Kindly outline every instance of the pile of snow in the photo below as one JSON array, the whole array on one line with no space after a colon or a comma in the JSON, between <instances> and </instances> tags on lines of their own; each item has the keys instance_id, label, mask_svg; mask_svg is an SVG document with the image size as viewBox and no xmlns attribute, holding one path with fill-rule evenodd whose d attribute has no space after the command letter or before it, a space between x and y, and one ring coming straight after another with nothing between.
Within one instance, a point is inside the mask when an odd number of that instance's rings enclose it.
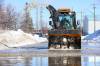
<instances>
[{"instance_id":1,"label":"pile of snow","mask_svg":"<svg viewBox=\"0 0 100 66\"><path fill-rule=\"evenodd\" d=\"M88 36L88 35L84 36L81 36L81 40L82 40Z\"/></svg>"},{"instance_id":2,"label":"pile of snow","mask_svg":"<svg viewBox=\"0 0 100 66\"><path fill-rule=\"evenodd\" d=\"M100 30L96 31L96 32L89 35L84 38L86 40L100 40Z\"/></svg>"},{"instance_id":3,"label":"pile of snow","mask_svg":"<svg viewBox=\"0 0 100 66\"><path fill-rule=\"evenodd\" d=\"M17 31L13 31L13 30L2 32L0 34L0 45L4 45L3 44L6 46L13 47L17 47L25 45L33 44L37 44L38 43L47 41L47 39L45 38L40 37L37 35L33 35L26 33L25 33L21 30L20 29Z\"/></svg>"}]
</instances>

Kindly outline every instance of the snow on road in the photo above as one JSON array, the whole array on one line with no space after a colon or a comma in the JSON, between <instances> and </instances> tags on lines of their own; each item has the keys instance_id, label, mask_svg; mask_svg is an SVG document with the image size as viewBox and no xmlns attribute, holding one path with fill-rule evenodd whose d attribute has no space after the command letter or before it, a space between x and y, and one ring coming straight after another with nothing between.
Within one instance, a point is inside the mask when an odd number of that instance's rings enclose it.
<instances>
[{"instance_id":1,"label":"snow on road","mask_svg":"<svg viewBox=\"0 0 100 66\"><path fill-rule=\"evenodd\" d=\"M40 37L37 35L33 35L26 33L25 33L21 30L19 29L18 31L8 30L10 31L5 31L1 33L0 34L0 46L1 44L0 49L8 48L7 47L7 46L12 47L17 47L25 45L29 45L36 44L38 43L47 41L47 39L42 37Z\"/></svg>"}]
</instances>

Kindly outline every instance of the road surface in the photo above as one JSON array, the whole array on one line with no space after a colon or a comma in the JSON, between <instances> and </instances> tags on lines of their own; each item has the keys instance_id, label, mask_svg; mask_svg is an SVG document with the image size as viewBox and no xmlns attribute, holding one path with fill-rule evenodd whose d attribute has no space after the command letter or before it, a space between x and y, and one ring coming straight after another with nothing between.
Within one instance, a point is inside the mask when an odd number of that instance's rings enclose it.
<instances>
[{"instance_id":1,"label":"road surface","mask_svg":"<svg viewBox=\"0 0 100 66\"><path fill-rule=\"evenodd\" d=\"M3 53L4 54L15 55L19 54L17 55L21 54L22 55L27 55L29 52L29 55L42 56L75 56L88 55L95 55L99 56L100 54L100 52L98 52L100 49L99 50L100 46L99 44L92 44L86 43L82 43L82 49L68 50L48 50L48 43L46 42L43 43L31 45L29 45L21 47L12 48L8 50L1 50L0 53L1 57Z\"/></svg>"}]
</instances>

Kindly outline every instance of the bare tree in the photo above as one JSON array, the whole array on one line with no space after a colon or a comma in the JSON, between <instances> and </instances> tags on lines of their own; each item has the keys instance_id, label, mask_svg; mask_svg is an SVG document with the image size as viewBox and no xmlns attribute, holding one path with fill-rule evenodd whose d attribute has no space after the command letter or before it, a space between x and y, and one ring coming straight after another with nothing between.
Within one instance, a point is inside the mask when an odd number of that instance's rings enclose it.
<instances>
[{"instance_id":1,"label":"bare tree","mask_svg":"<svg viewBox=\"0 0 100 66\"><path fill-rule=\"evenodd\" d=\"M33 29L32 17L31 19L30 14L28 10L27 3L26 4L24 11L23 18L21 24L21 29L26 32L31 33Z\"/></svg>"},{"instance_id":2,"label":"bare tree","mask_svg":"<svg viewBox=\"0 0 100 66\"><path fill-rule=\"evenodd\" d=\"M14 8L10 5L8 5L6 11L7 11L6 14L6 19L7 29L12 30L16 30L17 20L17 16L18 18L17 13L18 12L15 12Z\"/></svg>"},{"instance_id":3,"label":"bare tree","mask_svg":"<svg viewBox=\"0 0 100 66\"><path fill-rule=\"evenodd\" d=\"M17 13L11 5L7 5L7 7L5 7L4 3L3 5L3 0L0 0L0 29L4 29L2 30L6 29L7 31L7 29L14 30L16 29L17 18L17 16L18 18Z\"/></svg>"},{"instance_id":4,"label":"bare tree","mask_svg":"<svg viewBox=\"0 0 100 66\"><path fill-rule=\"evenodd\" d=\"M0 29L5 29L5 25L6 27L5 22L5 10L3 1L5 0L0 0Z\"/></svg>"}]
</instances>

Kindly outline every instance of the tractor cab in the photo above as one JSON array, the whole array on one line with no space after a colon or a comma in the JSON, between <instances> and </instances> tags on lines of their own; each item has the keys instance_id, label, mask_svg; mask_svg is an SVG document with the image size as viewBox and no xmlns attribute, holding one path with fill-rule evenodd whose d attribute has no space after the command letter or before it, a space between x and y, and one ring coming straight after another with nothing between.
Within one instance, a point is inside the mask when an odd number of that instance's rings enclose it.
<instances>
[{"instance_id":1,"label":"tractor cab","mask_svg":"<svg viewBox=\"0 0 100 66\"><path fill-rule=\"evenodd\" d=\"M60 26L64 29L70 30L75 29L77 28L75 28L76 26L75 13L76 12L71 12L70 9L58 9L58 14L59 12L58 19L59 17Z\"/></svg>"}]
</instances>

